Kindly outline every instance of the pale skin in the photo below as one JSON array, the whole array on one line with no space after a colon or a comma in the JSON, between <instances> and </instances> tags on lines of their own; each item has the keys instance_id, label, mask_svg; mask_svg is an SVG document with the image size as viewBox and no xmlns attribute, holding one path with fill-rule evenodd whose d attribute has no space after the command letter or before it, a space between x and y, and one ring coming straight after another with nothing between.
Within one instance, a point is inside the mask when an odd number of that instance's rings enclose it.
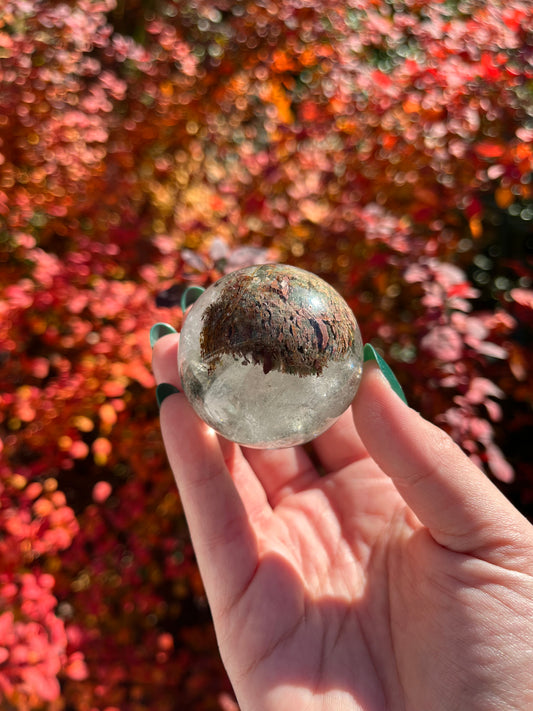
<instances>
[{"instance_id":1,"label":"pale skin","mask_svg":"<svg viewBox=\"0 0 533 711\"><path fill-rule=\"evenodd\" d=\"M182 501L214 621L221 655L242 711L525 711L533 708L533 527L445 434L400 401L374 363L366 363L359 391L350 410L313 444L322 477L302 448L268 451L245 449L223 440L195 416L183 393L168 396L161 405L161 430ZM178 335L164 335L154 346L153 368L156 380L180 386L176 366Z\"/></svg>"}]
</instances>

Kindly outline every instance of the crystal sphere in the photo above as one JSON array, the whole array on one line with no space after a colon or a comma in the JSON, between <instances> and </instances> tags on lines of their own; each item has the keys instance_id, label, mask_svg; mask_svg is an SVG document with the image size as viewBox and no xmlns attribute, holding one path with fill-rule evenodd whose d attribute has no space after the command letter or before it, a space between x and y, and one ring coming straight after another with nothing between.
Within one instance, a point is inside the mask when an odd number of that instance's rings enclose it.
<instances>
[{"instance_id":1,"label":"crystal sphere","mask_svg":"<svg viewBox=\"0 0 533 711\"><path fill-rule=\"evenodd\" d=\"M362 370L362 339L355 317L345 301L329 284L310 272L285 265L266 264L244 268L228 274L212 285L198 298L188 313L181 331L178 364L183 390L199 417L227 439L249 447L262 448L288 447L309 441L327 429L349 407L358 387Z\"/></svg>"}]
</instances>

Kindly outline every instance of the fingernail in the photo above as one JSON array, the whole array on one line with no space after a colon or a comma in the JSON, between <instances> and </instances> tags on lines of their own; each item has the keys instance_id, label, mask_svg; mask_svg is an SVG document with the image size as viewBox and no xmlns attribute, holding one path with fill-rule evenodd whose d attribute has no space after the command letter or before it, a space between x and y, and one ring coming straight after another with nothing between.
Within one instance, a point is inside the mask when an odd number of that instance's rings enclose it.
<instances>
[{"instance_id":1,"label":"fingernail","mask_svg":"<svg viewBox=\"0 0 533 711\"><path fill-rule=\"evenodd\" d=\"M152 326L150 333L150 343L152 348L159 339L165 335L177 332L172 326L166 323L159 322Z\"/></svg>"},{"instance_id":2,"label":"fingernail","mask_svg":"<svg viewBox=\"0 0 533 711\"><path fill-rule=\"evenodd\" d=\"M160 383L156 389L156 400L160 409L164 400L169 396L181 392L174 385L167 383Z\"/></svg>"},{"instance_id":3,"label":"fingernail","mask_svg":"<svg viewBox=\"0 0 533 711\"><path fill-rule=\"evenodd\" d=\"M203 287L197 286L190 286L183 292L180 303L181 307L184 312L190 305L194 303L205 290Z\"/></svg>"},{"instance_id":4,"label":"fingernail","mask_svg":"<svg viewBox=\"0 0 533 711\"><path fill-rule=\"evenodd\" d=\"M395 393L407 404L407 400L400 384L390 367L388 365L371 344L368 343L364 345L363 354L363 358L364 362L373 360L376 361L381 371L389 383Z\"/></svg>"}]
</instances>

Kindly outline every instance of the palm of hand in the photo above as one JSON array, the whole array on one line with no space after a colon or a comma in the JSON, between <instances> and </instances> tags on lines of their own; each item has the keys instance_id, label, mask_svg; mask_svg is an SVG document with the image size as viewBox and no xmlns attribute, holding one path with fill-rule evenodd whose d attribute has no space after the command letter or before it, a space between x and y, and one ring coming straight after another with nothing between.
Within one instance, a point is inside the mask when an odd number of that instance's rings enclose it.
<instances>
[{"instance_id":1,"label":"palm of hand","mask_svg":"<svg viewBox=\"0 0 533 711\"><path fill-rule=\"evenodd\" d=\"M244 708L285 710L360 709L366 711L455 709L454 696L470 688L473 701L479 693L490 695L490 679L483 679L483 668L498 651L491 648L495 633L501 633L508 610L503 602L473 588L481 583L505 584L506 571L492 571L488 563L446 550L436 543L406 506L387 476L367 457L318 480L299 491L280 492L270 515L258 517L253 524L258 542L259 561L253 575L233 604L218 615L217 628L222 654L229 650L226 664Z\"/></svg>"},{"instance_id":2,"label":"palm of hand","mask_svg":"<svg viewBox=\"0 0 533 711\"><path fill-rule=\"evenodd\" d=\"M247 452L218 438L195 417L182 394L166 398L161 409L161 426L170 462L176 478L209 601L223 660L243 710L264 711L479 711L522 711L533 706L533 673L530 666L533 647L533 527L443 433L404 405L374 367L366 368L353 407L312 445L328 475L320 479L301 449ZM159 382L174 383L177 339L170 334L154 346L154 371Z\"/></svg>"}]
</instances>

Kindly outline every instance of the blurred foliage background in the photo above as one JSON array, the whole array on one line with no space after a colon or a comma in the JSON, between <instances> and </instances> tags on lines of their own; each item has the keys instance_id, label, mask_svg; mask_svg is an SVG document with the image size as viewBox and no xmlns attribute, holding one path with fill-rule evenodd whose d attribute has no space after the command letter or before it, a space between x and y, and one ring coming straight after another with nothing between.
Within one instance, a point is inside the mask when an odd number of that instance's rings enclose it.
<instances>
[{"instance_id":1,"label":"blurred foliage background","mask_svg":"<svg viewBox=\"0 0 533 711\"><path fill-rule=\"evenodd\" d=\"M533 239L533 16L529 0L66 0L2 0L0 18L0 709L92 710L236 709L217 651L205 597L159 433L148 332L154 321L181 323L180 292L189 284L205 285L238 266L267 261L288 262L316 272L340 290L354 310L365 338L381 351L397 373L412 406L445 428L529 518L533 515L532 417Z\"/></svg>"}]
</instances>

